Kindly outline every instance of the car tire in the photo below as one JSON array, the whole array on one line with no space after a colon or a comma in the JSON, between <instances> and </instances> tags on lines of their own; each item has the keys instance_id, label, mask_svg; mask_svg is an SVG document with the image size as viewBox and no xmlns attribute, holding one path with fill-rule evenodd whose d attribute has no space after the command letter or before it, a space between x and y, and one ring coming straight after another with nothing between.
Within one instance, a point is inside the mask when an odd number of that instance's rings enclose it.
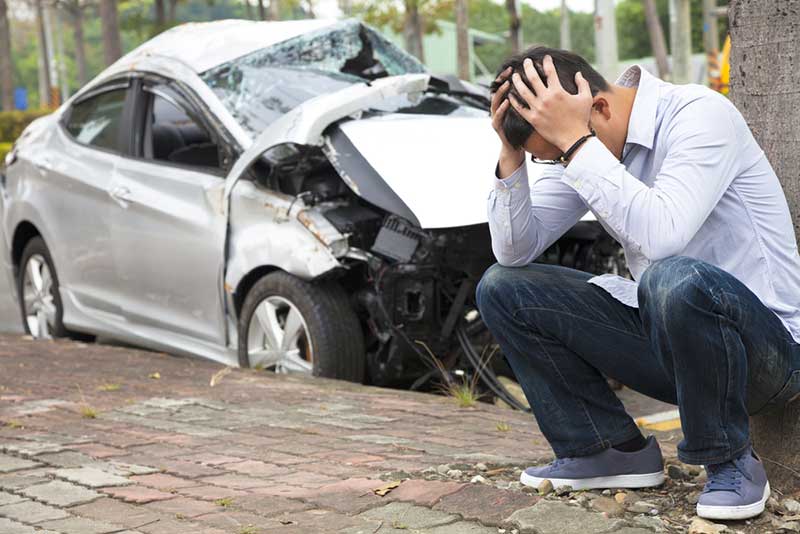
<instances>
[{"instance_id":1,"label":"car tire","mask_svg":"<svg viewBox=\"0 0 800 534\"><path fill-rule=\"evenodd\" d=\"M284 350L284 356L272 356L272 358L283 358L286 364L271 366L277 371L293 371L310 372L316 376L340 379L355 382L364 382L366 364L363 334L360 324L344 290L334 282L304 281L280 270L264 276L252 286L245 298L239 318L238 331L239 364L244 367L259 365L251 356L251 352L263 349L268 350L274 343L270 344L270 337L264 333L263 323L285 327L293 307L302 319L304 331L290 350L299 350L301 358L311 364L309 369L291 368L298 359ZM255 316L258 309L261 318Z\"/></svg>"},{"instance_id":2,"label":"car tire","mask_svg":"<svg viewBox=\"0 0 800 534\"><path fill-rule=\"evenodd\" d=\"M17 289L23 326L25 333L34 337L44 339L66 337L70 334L63 324L63 308L59 288L57 273L49 250L41 237L33 237L26 245L23 251L17 274Z\"/></svg>"}]
</instances>

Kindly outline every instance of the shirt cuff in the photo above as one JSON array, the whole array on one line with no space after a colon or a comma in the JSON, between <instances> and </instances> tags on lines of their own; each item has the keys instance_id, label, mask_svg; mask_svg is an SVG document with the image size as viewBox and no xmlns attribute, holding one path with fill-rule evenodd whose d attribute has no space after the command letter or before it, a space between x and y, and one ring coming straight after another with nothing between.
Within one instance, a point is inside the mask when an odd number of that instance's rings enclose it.
<instances>
[{"instance_id":1,"label":"shirt cuff","mask_svg":"<svg viewBox=\"0 0 800 534\"><path fill-rule=\"evenodd\" d=\"M583 192L585 188L598 178L609 180L613 168L621 163L598 138L594 137L586 141L583 146L571 160L567 166L562 176L562 182L568 184L579 193Z\"/></svg>"},{"instance_id":2,"label":"shirt cuff","mask_svg":"<svg viewBox=\"0 0 800 534\"><path fill-rule=\"evenodd\" d=\"M517 185L523 178L527 181L527 161L523 158L522 162L518 168L509 176L505 178L499 178L499 161L496 165L495 171L494 186L497 189L509 189Z\"/></svg>"}]
</instances>

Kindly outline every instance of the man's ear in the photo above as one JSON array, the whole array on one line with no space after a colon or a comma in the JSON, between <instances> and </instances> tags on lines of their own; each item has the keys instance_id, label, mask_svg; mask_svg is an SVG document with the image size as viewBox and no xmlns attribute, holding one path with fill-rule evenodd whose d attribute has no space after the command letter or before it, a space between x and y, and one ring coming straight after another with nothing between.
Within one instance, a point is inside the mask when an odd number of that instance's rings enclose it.
<instances>
[{"instance_id":1,"label":"man's ear","mask_svg":"<svg viewBox=\"0 0 800 534\"><path fill-rule=\"evenodd\" d=\"M611 116L611 112L608 100L604 97L599 94L593 97L592 112L594 114L598 114L603 117L606 121L610 120Z\"/></svg>"}]
</instances>

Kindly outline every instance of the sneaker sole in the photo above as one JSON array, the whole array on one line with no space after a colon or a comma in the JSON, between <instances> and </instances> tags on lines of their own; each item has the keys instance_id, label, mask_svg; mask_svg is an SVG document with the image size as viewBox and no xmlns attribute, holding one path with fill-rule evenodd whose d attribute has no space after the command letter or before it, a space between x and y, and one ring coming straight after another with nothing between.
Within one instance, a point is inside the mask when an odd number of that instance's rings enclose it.
<instances>
[{"instance_id":1,"label":"sneaker sole","mask_svg":"<svg viewBox=\"0 0 800 534\"><path fill-rule=\"evenodd\" d=\"M555 478L545 478L535 477L523 472L520 477L520 482L525 485L536 488L545 480L550 480L554 488L565 486L570 486L574 490L600 489L617 488L637 488L654 487L663 484L665 479L665 475L663 471L653 473L643 474L622 475L577 479Z\"/></svg>"},{"instance_id":2,"label":"sneaker sole","mask_svg":"<svg viewBox=\"0 0 800 534\"><path fill-rule=\"evenodd\" d=\"M728 520L738 520L750 518L760 515L764 511L766 503L769 497L771 492L769 483L767 482L761 500L748 505L734 506L717 506L697 504L696 511L698 516L705 519Z\"/></svg>"}]
</instances>

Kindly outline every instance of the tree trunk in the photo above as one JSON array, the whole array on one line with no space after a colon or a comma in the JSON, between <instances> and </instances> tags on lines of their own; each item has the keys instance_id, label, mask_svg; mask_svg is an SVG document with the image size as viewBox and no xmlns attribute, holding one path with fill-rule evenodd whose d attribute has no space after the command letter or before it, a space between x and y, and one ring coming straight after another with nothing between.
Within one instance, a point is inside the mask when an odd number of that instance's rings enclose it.
<instances>
[{"instance_id":1,"label":"tree trunk","mask_svg":"<svg viewBox=\"0 0 800 534\"><path fill-rule=\"evenodd\" d=\"M521 28L521 22L520 15L517 10L517 0L506 0L506 6L509 16L509 28L510 32L509 37L511 42L512 52L515 54L521 51L522 47Z\"/></svg>"},{"instance_id":2,"label":"tree trunk","mask_svg":"<svg viewBox=\"0 0 800 534\"><path fill-rule=\"evenodd\" d=\"M264 4L264 0L258 0L258 7L259 19L262 20L267 20L266 8Z\"/></svg>"},{"instance_id":3,"label":"tree trunk","mask_svg":"<svg viewBox=\"0 0 800 534\"><path fill-rule=\"evenodd\" d=\"M51 82L50 77L50 68L48 44L44 20L44 10L42 4L42 0L36 0L35 6L36 12L39 47L39 106L43 108L48 108L51 102L50 95Z\"/></svg>"},{"instance_id":4,"label":"tree trunk","mask_svg":"<svg viewBox=\"0 0 800 534\"><path fill-rule=\"evenodd\" d=\"M658 15L655 0L643 0L643 4L648 31L653 52L656 61L659 77L666 80L670 75L667 50L664 33Z\"/></svg>"},{"instance_id":5,"label":"tree trunk","mask_svg":"<svg viewBox=\"0 0 800 534\"><path fill-rule=\"evenodd\" d=\"M7 7L6 0L0 0L0 106L5 112L14 109L13 86L12 54L11 50L10 27L7 13Z\"/></svg>"},{"instance_id":6,"label":"tree trunk","mask_svg":"<svg viewBox=\"0 0 800 534\"><path fill-rule=\"evenodd\" d=\"M280 0L271 0L269 6L270 11L269 16L270 20L277 21L281 19L281 11Z\"/></svg>"},{"instance_id":7,"label":"tree trunk","mask_svg":"<svg viewBox=\"0 0 800 534\"><path fill-rule=\"evenodd\" d=\"M155 20L155 30L154 34L158 34L165 29L167 24L166 17L166 10L164 0L154 0Z\"/></svg>"},{"instance_id":8,"label":"tree trunk","mask_svg":"<svg viewBox=\"0 0 800 534\"><path fill-rule=\"evenodd\" d=\"M100 0L99 7L102 29L102 37L104 52L104 58L106 65L110 65L122 55L120 34L116 0Z\"/></svg>"},{"instance_id":9,"label":"tree trunk","mask_svg":"<svg viewBox=\"0 0 800 534\"><path fill-rule=\"evenodd\" d=\"M418 0L405 0L404 23L403 32L407 51L416 57L420 62L424 62L424 54L422 36L422 22L419 10Z\"/></svg>"},{"instance_id":10,"label":"tree trunk","mask_svg":"<svg viewBox=\"0 0 800 534\"><path fill-rule=\"evenodd\" d=\"M472 76L471 68L469 28L467 0L456 0L456 26L457 48L457 57L458 75L460 79L467 80L471 80Z\"/></svg>"},{"instance_id":11,"label":"tree trunk","mask_svg":"<svg viewBox=\"0 0 800 534\"><path fill-rule=\"evenodd\" d=\"M167 20L167 24L175 22L176 18L176 13L178 0L169 0L168 7Z\"/></svg>"},{"instance_id":12,"label":"tree trunk","mask_svg":"<svg viewBox=\"0 0 800 534\"><path fill-rule=\"evenodd\" d=\"M315 0L307 0L307 16L310 18L316 18L315 11Z\"/></svg>"},{"instance_id":13,"label":"tree trunk","mask_svg":"<svg viewBox=\"0 0 800 534\"><path fill-rule=\"evenodd\" d=\"M570 23L569 9L565 0L561 0L560 15L560 48L566 50L571 50L572 48L571 40Z\"/></svg>"},{"instance_id":14,"label":"tree trunk","mask_svg":"<svg viewBox=\"0 0 800 534\"><path fill-rule=\"evenodd\" d=\"M244 3L246 16L248 20L253 20L254 16L253 7L249 0L245 0Z\"/></svg>"},{"instance_id":15,"label":"tree trunk","mask_svg":"<svg viewBox=\"0 0 800 534\"><path fill-rule=\"evenodd\" d=\"M85 42L83 23L83 8L79 0L75 1L67 5L72 18L73 33L75 54L75 58L77 69L77 77L79 85L82 86L88 81L88 72L86 55L85 50Z\"/></svg>"},{"instance_id":16,"label":"tree trunk","mask_svg":"<svg viewBox=\"0 0 800 534\"><path fill-rule=\"evenodd\" d=\"M730 60L731 68L730 97L744 116L781 182L792 214L796 233L800 225L800 6L796 0L732 0L728 13L732 47ZM752 417L751 430L755 447L765 461L771 486L785 493L800 490L800 404L797 400L780 413Z\"/></svg>"}]
</instances>

